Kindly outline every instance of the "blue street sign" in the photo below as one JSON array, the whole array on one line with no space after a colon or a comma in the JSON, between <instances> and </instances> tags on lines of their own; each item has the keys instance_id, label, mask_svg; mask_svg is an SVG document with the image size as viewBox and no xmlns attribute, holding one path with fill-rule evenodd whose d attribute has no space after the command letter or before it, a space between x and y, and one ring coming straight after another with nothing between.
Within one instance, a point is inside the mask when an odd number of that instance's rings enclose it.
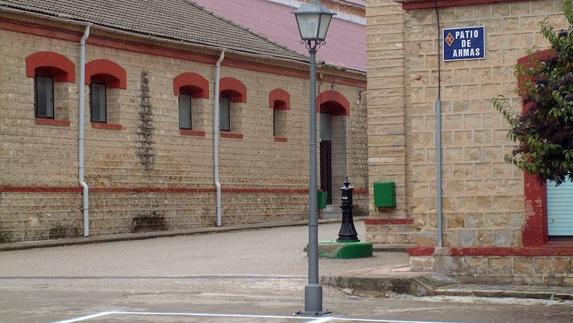
<instances>
[{"instance_id":1,"label":"blue street sign","mask_svg":"<svg viewBox=\"0 0 573 323\"><path fill-rule=\"evenodd\" d=\"M443 57L444 61L472 60L477 59L485 59L485 26L477 26L477 27L443 28Z\"/></svg>"}]
</instances>

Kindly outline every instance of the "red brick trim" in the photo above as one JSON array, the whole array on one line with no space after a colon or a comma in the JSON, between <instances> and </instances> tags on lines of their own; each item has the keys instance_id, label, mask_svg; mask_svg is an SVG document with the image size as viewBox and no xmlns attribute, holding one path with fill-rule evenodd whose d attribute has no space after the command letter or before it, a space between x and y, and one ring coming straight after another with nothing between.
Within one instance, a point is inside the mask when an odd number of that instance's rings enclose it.
<instances>
[{"instance_id":1,"label":"red brick trim","mask_svg":"<svg viewBox=\"0 0 573 323\"><path fill-rule=\"evenodd\" d=\"M104 123L102 123L92 122L91 125L92 128L97 129L117 130L122 130L123 128L124 127L120 124Z\"/></svg>"},{"instance_id":2,"label":"red brick trim","mask_svg":"<svg viewBox=\"0 0 573 323\"><path fill-rule=\"evenodd\" d=\"M308 189L273 189L263 188L259 189L253 188L225 188L223 187L222 191L228 193L261 193L284 194L288 195L293 194L308 194Z\"/></svg>"},{"instance_id":3,"label":"red brick trim","mask_svg":"<svg viewBox=\"0 0 573 323\"><path fill-rule=\"evenodd\" d=\"M97 35L91 35L88 42L92 45L151 55L215 65L218 56L205 55L190 53L189 51L167 48L160 46L147 44L142 42L119 40ZM0 22L0 29L45 37L55 39L77 42L81 39L81 33L53 27L5 19ZM234 67L257 72L305 79L309 78L308 71L251 62L235 58L227 58L222 62L223 66ZM367 84L365 79L359 79L328 75L324 75L326 82L342 85L353 86L366 89Z\"/></svg>"},{"instance_id":4,"label":"red brick trim","mask_svg":"<svg viewBox=\"0 0 573 323\"><path fill-rule=\"evenodd\" d=\"M36 118L35 120L35 124L38 125L57 126L64 127L68 127L71 125L71 121L69 120L52 119L40 118Z\"/></svg>"},{"instance_id":5,"label":"red brick trim","mask_svg":"<svg viewBox=\"0 0 573 323\"><path fill-rule=\"evenodd\" d=\"M288 138L283 136L274 136L274 142L287 142L288 140Z\"/></svg>"},{"instance_id":6,"label":"red brick trim","mask_svg":"<svg viewBox=\"0 0 573 323\"><path fill-rule=\"evenodd\" d=\"M452 248L450 254L453 256L520 256L525 257L548 256L573 256L573 248L561 247L557 247L545 246L547 247L535 248L524 248L498 247L466 248Z\"/></svg>"},{"instance_id":7,"label":"red brick trim","mask_svg":"<svg viewBox=\"0 0 573 323\"><path fill-rule=\"evenodd\" d=\"M540 181L537 176L526 173L524 173L525 216L525 223L522 229L522 242L525 247L537 247L542 246L549 241L548 230L547 197L547 193L546 184Z\"/></svg>"},{"instance_id":8,"label":"red brick trim","mask_svg":"<svg viewBox=\"0 0 573 323\"><path fill-rule=\"evenodd\" d=\"M413 219L400 218L368 218L364 220L364 223L368 225L411 225L415 224Z\"/></svg>"},{"instance_id":9,"label":"red brick trim","mask_svg":"<svg viewBox=\"0 0 573 323\"><path fill-rule=\"evenodd\" d=\"M348 116L350 113L350 102L341 94L337 91L333 90L328 90L321 93L320 94L317 99L318 103L317 104L319 108L317 109L317 113L328 113L334 115L341 115Z\"/></svg>"},{"instance_id":10,"label":"red brick trim","mask_svg":"<svg viewBox=\"0 0 573 323\"><path fill-rule=\"evenodd\" d=\"M478 5L509 2L526 1L524 0L454 0L456 1L448 0L438 0L437 3L433 0L403 0L401 1L397 1L402 3L402 8L405 10L428 9L436 8L456 7L461 6Z\"/></svg>"},{"instance_id":11,"label":"red brick trim","mask_svg":"<svg viewBox=\"0 0 573 323\"><path fill-rule=\"evenodd\" d=\"M127 89L127 73L125 69L118 64L112 61L105 59L97 59L90 62L86 64L86 76L85 83L91 85L92 77L96 77L105 80L108 88L112 88Z\"/></svg>"},{"instance_id":12,"label":"red brick trim","mask_svg":"<svg viewBox=\"0 0 573 323\"><path fill-rule=\"evenodd\" d=\"M549 241L548 230L547 197L546 183L540 181L538 177L524 172L525 219L525 223L522 229L522 242L524 247L539 247L543 246ZM556 53L551 49L546 49L518 59L518 64L527 67L533 66L540 61L547 60L553 57ZM529 109L530 104L524 100L522 107L523 114ZM518 79L518 86L520 89L527 80L523 79Z\"/></svg>"},{"instance_id":13,"label":"red brick trim","mask_svg":"<svg viewBox=\"0 0 573 323\"><path fill-rule=\"evenodd\" d=\"M513 256L518 257L535 257L558 256L573 256L573 248L564 246L557 244L553 245L549 244L543 247L526 248L512 247L486 247L464 248L449 248L449 256L461 257L462 256L489 257L509 257ZM407 250L410 256L433 256L435 248L431 247L415 247Z\"/></svg>"},{"instance_id":14,"label":"red brick trim","mask_svg":"<svg viewBox=\"0 0 573 323\"><path fill-rule=\"evenodd\" d=\"M91 187L89 192L104 193L144 193L148 192L153 193L212 193L216 192L216 188L200 188L178 187L160 188L162 187ZM20 187L8 186L0 186L0 192L3 193L82 193L82 188L73 186L67 187L36 187L24 186ZM252 193L285 194L289 195L296 194L308 194L308 189L264 188L227 188L223 187L222 191L228 193Z\"/></svg>"},{"instance_id":15,"label":"red brick trim","mask_svg":"<svg viewBox=\"0 0 573 323\"><path fill-rule=\"evenodd\" d=\"M225 94L230 96L232 102L247 103L247 89L245 85L240 81L234 78L230 77L224 77L220 79L219 87L220 89L220 94Z\"/></svg>"},{"instance_id":16,"label":"red brick trim","mask_svg":"<svg viewBox=\"0 0 573 323\"><path fill-rule=\"evenodd\" d=\"M207 132L200 130L184 129L180 129L180 135L185 136L194 136L205 137Z\"/></svg>"},{"instance_id":17,"label":"red brick trim","mask_svg":"<svg viewBox=\"0 0 573 323\"><path fill-rule=\"evenodd\" d=\"M273 90L272 90L269 95L269 106L271 109L280 110L290 110L290 94L286 91L282 89L278 88Z\"/></svg>"},{"instance_id":18,"label":"red brick trim","mask_svg":"<svg viewBox=\"0 0 573 323\"><path fill-rule=\"evenodd\" d=\"M174 187L170 188L152 187L93 187L95 188L90 188L90 192L101 193L212 193L216 192L216 188L196 188Z\"/></svg>"},{"instance_id":19,"label":"red brick trim","mask_svg":"<svg viewBox=\"0 0 573 323\"><path fill-rule=\"evenodd\" d=\"M78 187L52 187L48 186L44 187L34 187L24 186L20 187L14 186L0 186L0 192L5 193L82 193L82 187L76 186Z\"/></svg>"},{"instance_id":20,"label":"red brick trim","mask_svg":"<svg viewBox=\"0 0 573 323\"><path fill-rule=\"evenodd\" d=\"M369 194L369 192L367 188L355 188L353 191L354 194L361 195L365 195Z\"/></svg>"},{"instance_id":21,"label":"red brick trim","mask_svg":"<svg viewBox=\"0 0 573 323\"><path fill-rule=\"evenodd\" d=\"M189 91L189 92L193 98L200 98L209 99L209 81L201 75L194 73L189 72L187 73L183 73L174 78L173 83L173 87L174 95L178 96L182 89Z\"/></svg>"},{"instance_id":22,"label":"red brick trim","mask_svg":"<svg viewBox=\"0 0 573 323\"><path fill-rule=\"evenodd\" d=\"M242 133L230 132L225 132L221 131L220 133L220 137L222 138L239 139L243 139L243 135Z\"/></svg>"},{"instance_id":23,"label":"red brick trim","mask_svg":"<svg viewBox=\"0 0 573 323\"><path fill-rule=\"evenodd\" d=\"M365 89L367 88L367 82L365 81L354 79L337 76L320 74L323 76L323 81L327 83L331 83L336 84L350 86Z\"/></svg>"},{"instance_id":24,"label":"red brick trim","mask_svg":"<svg viewBox=\"0 0 573 323\"><path fill-rule=\"evenodd\" d=\"M36 69L41 68L50 72L54 75L54 81L59 82L67 82L71 83L75 82L75 65L70 59L60 54L53 52L44 51L42 52L37 52L26 57L26 76L31 78L35 77Z\"/></svg>"},{"instance_id":25,"label":"red brick trim","mask_svg":"<svg viewBox=\"0 0 573 323\"><path fill-rule=\"evenodd\" d=\"M531 67L541 61L545 61L555 57L555 51L552 49L544 49L546 50L541 50L526 56L522 57L518 59L517 63L526 67Z\"/></svg>"},{"instance_id":26,"label":"red brick trim","mask_svg":"<svg viewBox=\"0 0 573 323\"><path fill-rule=\"evenodd\" d=\"M170 187L166 188L158 187L90 187L90 192L101 193L212 193L216 192L215 188L176 187ZM7 186L0 186L0 193L82 193L82 188L78 186L62 187L51 187L49 186L41 187L21 186L23 187ZM289 195L304 195L308 194L308 189L271 188L243 188L223 187L222 190L224 193L249 194L266 194Z\"/></svg>"},{"instance_id":27,"label":"red brick trim","mask_svg":"<svg viewBox=\"0 0 573 323\"><path fill-rule=\"evenodd\" d=\"M434 253L435 248L433 247L413 247L415 248L411 248L407 249L408 254L411 256L432 256Z\"/></svg>"}]
</instances>

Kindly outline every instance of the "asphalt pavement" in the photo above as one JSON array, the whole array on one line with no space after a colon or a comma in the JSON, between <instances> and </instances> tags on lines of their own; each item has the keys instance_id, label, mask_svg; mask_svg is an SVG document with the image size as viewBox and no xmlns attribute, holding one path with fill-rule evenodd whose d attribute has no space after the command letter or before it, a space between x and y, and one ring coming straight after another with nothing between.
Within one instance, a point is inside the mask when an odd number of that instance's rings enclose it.
<instances>
[{"instance_id":1,"label":"asphalt pavement","mask_svg":"<svg viewBox=\"0 0 573 323\"><path fill-rule=\"evenodd\" d=\"M303 249L308 238L307 227L301 226L143 240L0 252L0 322L286 322L571 322L573 317L573 303L568 301L458 297L417 297L398 295L388 298L368 298L349 295L344 291L324 286L324 308L333 311L332 317L308 318L292 316L294 312L303 309L307 267L307 259ZM376 253L373 258L349 260L320 259L320 274L331 274L375 266L406 266L409 258L403 253ZM331 240L336 238L339 224L320 224L320 239ZM364 225L356 223L360 237L364 237Z\"/></svg>"}]
</instances>

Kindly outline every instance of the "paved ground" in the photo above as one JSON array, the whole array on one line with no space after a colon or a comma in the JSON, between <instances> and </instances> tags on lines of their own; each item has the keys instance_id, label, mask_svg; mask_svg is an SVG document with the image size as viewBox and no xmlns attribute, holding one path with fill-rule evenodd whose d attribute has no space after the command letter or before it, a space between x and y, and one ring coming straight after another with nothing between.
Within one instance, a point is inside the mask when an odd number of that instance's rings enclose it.
<instances>
[{"instance_id":1,"label":"paved ground","mask_svg":"<svg viewBox=\"0 0 573 323\"><path fill-rule=\"evenodd\" d=\"M573 302L455 297L412 298L399 296L384 299L362 298L347 295L336 289L324 287L324 307L334 311L334 316L319 320L292 318L291 313L302 309L307 260L302 250L307 241L307 230L304 226L273 229L99 244L4 252L0 253L0 322L47 322L77 318L81 321L98 322L253 322L359 322L358 317L373 322L419 321L478 322L571 322L573 317ZM321 274L334 273L377 265L398 266L407 264L407 255L400 253L384 253L368 259L356 260L337 260L321 259ZM339 224L320 225L321 240L335 239ZM364 236L363 225L357 225L360 235Z\"/></svg>"},{"instance_id":2,"label":"paved ground","mask_svg":"<svg viewBox=\"0 0 573 323\"><path fill-rule=\"evenodd\" d=\"M82 277L91 276L101 277L110 276L133 277L147 276L174 277L199 275L282 275L306 277L308 260L302 251L308 240L308 229L304 227L284 227L282 228L268 229L142 240L48 248L4 252L0 253L0 277L13 276L37 277L72 276ZM360 260L342 260L321 259L321 273L333 273L356 268L357 266L370 267L378 265L399 265L408 264L408 256L402 253L384 253L372 258ZM319 240L336 240L340 224L320 225ZM360 237L364 237L364 224L360 222L356 224Z\"/></svg>"}]
</instances>

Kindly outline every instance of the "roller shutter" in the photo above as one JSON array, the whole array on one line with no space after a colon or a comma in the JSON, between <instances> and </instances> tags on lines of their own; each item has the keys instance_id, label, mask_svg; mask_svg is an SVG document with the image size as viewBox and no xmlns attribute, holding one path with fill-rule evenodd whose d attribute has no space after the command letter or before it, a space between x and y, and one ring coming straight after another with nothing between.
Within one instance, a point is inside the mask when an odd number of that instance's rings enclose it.
<instances>
[{"instance_id":1,"label":"roller shutter","mask_svg":"<svg viewBox=\"0 0 573 323\"><path fill-rule=\"evenodd\" d=\"M566 182L557 187L555 186L554 182L547 182L547 197L548 219L548 226L549 236L573 236L573 183L569 182Z\"/></svg>"}]
</instances>

